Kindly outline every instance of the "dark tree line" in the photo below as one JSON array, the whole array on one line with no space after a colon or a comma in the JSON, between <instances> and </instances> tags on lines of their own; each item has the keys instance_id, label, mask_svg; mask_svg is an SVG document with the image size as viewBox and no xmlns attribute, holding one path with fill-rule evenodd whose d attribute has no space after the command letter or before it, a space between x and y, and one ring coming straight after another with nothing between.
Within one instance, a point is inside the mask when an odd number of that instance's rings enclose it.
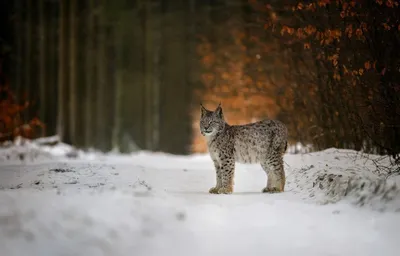
<instances>
[{"instance_id":1,"label":"dark tree line","mask_svg":"<svg viewBox=\"0 0 400 256\"><path fill-rule=\"evenodd\" d=\"M8 27L11 32L7 43L12 49L12 57L10 61L10 84L21 100L28 99L31 103L31 109L25 112L25 120L37 115L46 125L46 135L59 134L62 140L82 148L94 148L107 151L113 149L127 152L137 149L159 150L175 153L189 153L191 139L191 126L190 113L192 101L192 89L201 85L191 75L196 69L195 43L197 30L201 29L201 18L206 15L207 4L200 1L170 1L156 0L152 1L104 0L67 1L55 0L16 0L6 2Z\"/></svg>"}]
</instances>

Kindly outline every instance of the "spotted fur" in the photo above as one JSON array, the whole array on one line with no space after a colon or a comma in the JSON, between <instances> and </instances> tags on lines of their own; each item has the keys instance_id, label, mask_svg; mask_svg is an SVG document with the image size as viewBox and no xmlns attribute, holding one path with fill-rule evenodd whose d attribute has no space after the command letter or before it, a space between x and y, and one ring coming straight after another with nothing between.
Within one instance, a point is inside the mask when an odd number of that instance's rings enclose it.
<instances>
[{"instance_id":1,"label":"spotted fur","mask_svg":"<svg viewBox=\"0 0 400 256\"><path fill-rule=\"evenodd\" d=\"M277 120L267 120L241 125L230 125L225 122L221 105L220 103L215 111L208 110L201 105L200 131L202 135L206 138L209 151L212 160L213 160L216 172L216 186L209 190L210 193L222 193L227 194L233 192L234 181L235 163L260 163L267 176L267 186L261 191L271 193L284 191L285 181L285 175L283 161L283 156L287 148L287 128L283 123Z\"/></svg>"}]
</instances>

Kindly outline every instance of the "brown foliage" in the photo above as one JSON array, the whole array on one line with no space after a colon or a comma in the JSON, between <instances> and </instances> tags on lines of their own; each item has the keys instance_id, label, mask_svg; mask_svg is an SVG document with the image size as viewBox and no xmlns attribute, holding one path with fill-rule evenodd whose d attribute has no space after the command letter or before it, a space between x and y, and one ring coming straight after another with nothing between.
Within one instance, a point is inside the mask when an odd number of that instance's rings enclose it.
<instances>
[{"instance_id":1,"label":"brown foliage","mask_svg":"<svg viewBox=\"0 0 400 256\"><path fill-rule=\"evenodd\" d=\"M200 57L203 69L200 78L204 87L196 91L199 101L210 109L214 109L221 101L227 122L231 124L241 124L255 121L266 118L275 118L279 111L279 107L276 103L276 95L281 88L274 83L273 78L277 75L274 75L273 69L276 63L271 63L267 66L263 65L264 60L272 49L273 45L265 44L259 36L252 36L242 28L229 19L226 23L214 27L214 34L218 35L217 40L212 40L211 36L201 35L197 51ZM193 130L195 134L192 149L195 152L202 152L206 151L204 138L202 138L198 132L198 121L200 116L198 108L193 110Z\"/></svg>"},{"instance_id":2,"label":"brown foliage","mask_svg":"<svg viewBox=\"0 0 400 256\"><path fill-rule=\"evenodd\" d=\"M396 154L400 153L400 143L399 110L400 98L396 89L400 81L400 75L398 64L400 57L397 50L400 46L400 39L395 29L399 27L399 1L391 1L318 0L309 2L285 1L268 8L264 8L263 12L269 12L264 21L267 28L279 38L284 52L291 52L290 60L291 70L290 80L297 82L294 106L303 106L309 117L308 126L316 132L305 137L318 148L333 147L341 147L361 149L371 152ZM270 18L276 11L280 9L280 17ZM300 120L294 115L292 122L296 123ZM262 4L258 3L255 7L262 8Z\"/></svg>"},{"instance_id":3,"label":"brown foliage","mask_svg":"<svg viewBox=\"0 0 400 256\"><path fill-rule=\"evenodd\" d=\"M33 138L36 134L35 129L39 128L44 129L44 125L38 118L34 118L28 121L29 122L24 122L21 115L29 106L29 102L25 102L21 104L18 104L15 99L15 95L13 93L7 85L0 85L0 143L8 140L12 140L16 137L19 136L27 138Z\"/></svg>"}]
</instances>

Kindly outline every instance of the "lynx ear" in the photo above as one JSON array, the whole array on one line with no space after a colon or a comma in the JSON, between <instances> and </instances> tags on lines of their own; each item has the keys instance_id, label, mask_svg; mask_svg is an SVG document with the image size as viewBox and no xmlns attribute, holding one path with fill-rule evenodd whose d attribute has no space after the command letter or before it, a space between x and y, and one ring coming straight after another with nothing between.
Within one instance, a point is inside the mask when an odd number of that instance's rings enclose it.
<instances>
[{"instance_id":1,"label":"lynx ear","mask_svg":"<svg viewBox=\"0 0 400 256\"><path fill-rule=\"evenodd\" d=\"M219 118L223 119L224 117L223 118L223 113L221 105L221 104L220 102L217 108L216 107L215 113Z\"/></svg>"},{"instance_id":2,"label":"lynx ear","mask_svg":"<svg viewBox=\"0 0 400 256\"><path fill-rule=\"evenodd\" d=\"M207 113L207 109L201 104L200 103L201 109L201 116L203 116Z\"/></svg>"}]
</instances>

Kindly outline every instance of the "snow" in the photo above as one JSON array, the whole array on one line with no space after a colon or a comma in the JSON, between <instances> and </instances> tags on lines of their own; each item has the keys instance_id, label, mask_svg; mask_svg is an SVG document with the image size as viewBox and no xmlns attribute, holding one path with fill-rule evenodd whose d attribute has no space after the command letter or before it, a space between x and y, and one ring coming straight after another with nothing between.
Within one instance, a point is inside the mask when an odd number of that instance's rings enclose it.
<instances>
[{"instance_id":1,"label":"snow","mask_svg":"<svg viewBox=\"0 0 400 256\"><path fill-rule=\"evenodd\" d=\"M176 156L162 153L140 152L131 155L103 154L97 152L85 153L63 143L52 145L42 140L21 142L0 149L0 255L192 255L267 255L398 255L400 228L399 176L389 175L390 169L376 169L377 164L389 167L389 159L371 155L362 155L350 150L329 149L314 153L285 155L285 167L287 174L286 192L278 194L265 194L260 192L266 183L266 176L259 165L236 165L235 194L227 195L211 195L207 190L214 185L215 179L212 162L207 155Z\"/></svg>"}]
</instances>

